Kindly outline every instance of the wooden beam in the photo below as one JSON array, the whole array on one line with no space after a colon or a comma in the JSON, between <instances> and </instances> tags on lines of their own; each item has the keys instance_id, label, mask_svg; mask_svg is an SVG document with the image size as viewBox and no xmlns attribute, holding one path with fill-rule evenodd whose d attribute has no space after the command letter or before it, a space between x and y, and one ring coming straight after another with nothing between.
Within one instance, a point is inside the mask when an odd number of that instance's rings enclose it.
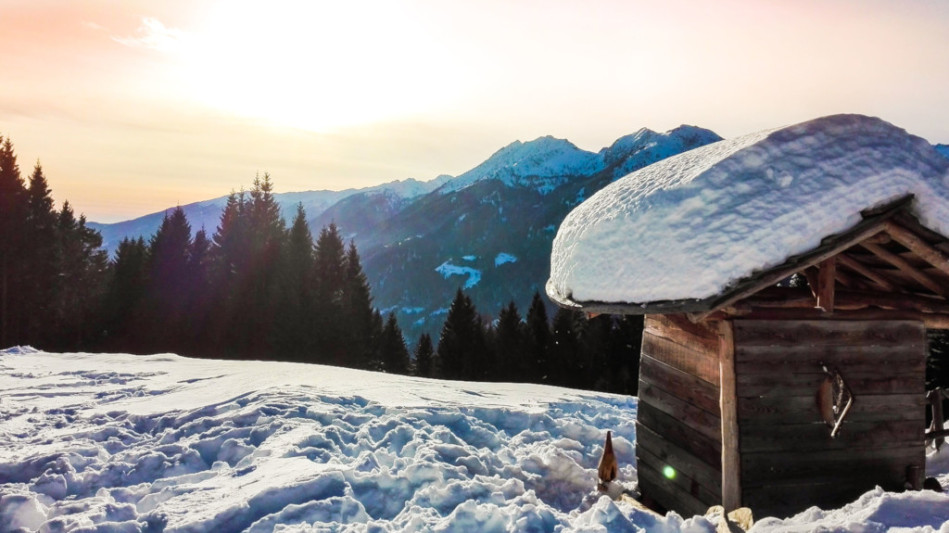
<instances>
[{"instance_id":1,"label":"wooden beam","mask_svg":"<svg viewBox=\"0 0 949 533\"><path fill-rule=\"evenodd\" d=\"M840 264L851 270L853 270L874 282L885 290L894 291L898 290L897 286L884 276L873 270L856 260L841 253L837 258Z\"/></svg>"},{"instance_id":2,"label":"wooden beam","mask_svg":"<svg viewBox=\"0 0 949 533\"><path fill-rule=\"evenodd\" d=\"M835 284L836 278L836 262L834 256L826 259L819 264L817 295L817 307L829 314L833 314L834 308Z\"/></svg>"},{"instance_id":3,"label":"wooden beam","mask_svg":"<svg viewBox=\"0 0 949 533\"><path fill-rule=\"evenodd\" d=\"M780 268L763 275L754 282L734 291L721 301L713 304L710 310L700 313L689 313L689 318L695 322L703 320L717 310L728 306L757 292L766 287L774 285L792 273L800 270L801 264L792 269L784 269ZM828 246L812 256L808 256L807 266L815 265L829 258L837 255L856 244L882 231L884 227L882 223L868 223L872 220L865 220L866 225L832 246Z\"/></svg>"},{"instance_id":4,"label":"wooden beam","mask_svg":"<svg viewBox=\"0 0 949 533\"><path fill-rule=\"evenodd\" d=\"M874 306L882 308L913 311L918 311L924 313L949 314L949 302L935 297L930 297L901 293L887 293L864 291L839 290L836 295L838 307L854 306L859 307Z\"/></svg>"},{"instance_id":5,"label":"wooden beam","mask_svg":"<svg viewBox=\"0 0 949 533\"><path fill-rule=\"evenodd\" d=\"M813 267L810 267L803 270L802 273L804 276L812 295L816 301L818 293L819 278L818 271L819 270Z\"/></svg>"},{"instance_id":6,"label":"wooden beam","mask_svg":"<svg viewBox=\"0 0 949 533\"><path fill-rule=\"evenodd\" d=\"M919 283L920 285L941 296L946 296L946 291L944 287L902 258L890 252L878 245L867 242L865 242L860 245L875 255L881 258L897 268Z\"/></svg>"},{"instance_id":7,"label":"wooden beam","mask_svg":"<svg viewBox=\"0 0 949 533\"><path fill-rule=\"evenodd\" d=\"M837 320L878 320L882 321L899 320L909 320L921 322L929 329L949 329L949 314L924 313L916 311L875 309L843 310L839 307L833 318ZM756 309L751 311L737 310L728 316L723 316L722 319L775 320L818 320L826 317L819 309Z\"/></svg>"},{"instance_id":8,"label":"wooden beam","mask_svg":"<svg viewBox=\"0 0 949 533\"><path fill-rule=\"evenodd\" d=\"M930 245L917 235L901 226L888 220L883 225L887 233L891 235L893 239L912 251L939 270L949 275L949 256Z\"/></svg>"},{"instance_id":9,"label":"wooden beam","mask_svg":"<svg viewBox=\"0 0 949 533\"><path fill-rule=\"evenodd\" d=\"M741 481L740 477L741 463L739 444L739 433L735 364L734 331L732 321L722 321L720 325L720 397L722 452L722 504L726 512L732 511L741 507Z\"/></svg>"}]
</instances>

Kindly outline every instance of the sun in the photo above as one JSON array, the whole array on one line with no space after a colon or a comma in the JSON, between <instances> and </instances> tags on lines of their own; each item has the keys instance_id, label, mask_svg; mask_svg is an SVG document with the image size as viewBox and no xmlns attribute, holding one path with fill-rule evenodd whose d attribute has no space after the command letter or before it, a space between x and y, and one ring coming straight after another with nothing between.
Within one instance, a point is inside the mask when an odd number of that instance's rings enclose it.
<instances>
[{"instance_id":1,"label":"sun","mask_svg":"<svg viewBox=\"0 0 949 533\"><path fill-rule=\"evenodd\" d=\"M404 5L387 2L311 2L278 1L269 3L241 2L223 2L210 11L200 30L194 35L184 59L187 64L187 81L192 95L205 104L234 114L264 119L279 124L322 132L340 128L429 112L447 104L451 97L452 62L418 23Z\"/></svg>"}]
</instances>

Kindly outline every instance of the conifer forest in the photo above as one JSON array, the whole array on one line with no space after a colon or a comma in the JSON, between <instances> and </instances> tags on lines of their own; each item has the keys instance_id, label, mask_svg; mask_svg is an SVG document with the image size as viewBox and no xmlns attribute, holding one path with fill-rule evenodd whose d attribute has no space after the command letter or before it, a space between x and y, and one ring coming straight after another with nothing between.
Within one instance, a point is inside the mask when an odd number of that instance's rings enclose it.
<instances>
[{"instance_id":1,"label":"conifer forest","mask_svg":"<svg viewBox=\"0 0 949 533\"><path fill-rule=\"evenodd\" d=\"M102 238L66 200L57 211L49 184L39 161L24 178L11 140L0 138L0 346L29 345L46 350L145 353L171 352L192 357L293 361L460 380L532 382L635 395L642 317L602 316L588 319L582 312L560 309L550 318L545 300L536 292L523 315L514 301L498 310L478 310L460 287L450 305L441 332L424 333L409 347L394 314L376 309L355 241L345 242L333 223L312 234L302 204L289 225L281 218L269 174L254 178L249 190L231 193L216 228L193 228L180 208L167 213L159 229L148 239L123 240L112 258L101 248Z\"/></svg>"}]
</instances>

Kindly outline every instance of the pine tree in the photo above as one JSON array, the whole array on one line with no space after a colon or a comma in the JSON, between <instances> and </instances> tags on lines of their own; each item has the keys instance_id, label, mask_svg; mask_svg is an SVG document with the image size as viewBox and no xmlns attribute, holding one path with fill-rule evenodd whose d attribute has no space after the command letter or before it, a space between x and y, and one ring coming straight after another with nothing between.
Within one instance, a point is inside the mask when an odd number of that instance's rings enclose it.
<instances>
[{"instance_id":1,"label":"pine tree","mask_svg":"<svg viewBox=\"0 0 949 533\"><path fill-rule=\"evenodd\" d=\"M643 319L641 315L635 316L625 315L616 318L616 324L611 335L608 367L613 380L609 392L631 395L638 394L638 381L640 352L643 328Z\"/></svg>"},{"instance_id":2,"label":"pine tree","mask_svg":"<svg viewBox=\"0 0 949 533\"><path fill-rule=\"evenodd\" d=\"M134 352L141 351L141 342L137 339L145 323L143 315L145 308L143 302L147 281L148 259L147 247L143 238L139 237L135 241L127 238L120 242L111 265L104 303L104 314L105 346L113 350Z\"/></svg>"},{"instance_id":3,"label":"pine tree","mask_svg":"<svg viewBox=\"0 0 949 533\"><path fill-rule=\"evenodd\" d=\"M240 194L231 191L221 215L219 224L212 238L214 245L214 261L215 267L212 278L217 286L224 292L228 292L235 279L246 270L246 264L249 254L248 243L249 239L247 218L244 214L246 209L245 193L241 190Z\"/></svg>"},{"instance_id":4,"label":"pine tree","mask_svg":"<svg viewBox=\"0 0 949 533\"><path fill-rule=\"evenodd\" d=\"M26 221L23 231L26 243L21 259L24 268L20 275L24 291L20 296L20 307L24 310L25 328L24 342L34 345L41 345L45 326L44 321L50 314L57 279L56 262L56 229L57 217L48 183L43 173L41 165L38 161L30 178L26 198L27 202Z\"/></svg>"},{"instance_id":5,"label":"pine tree","mask_svg":"<svg viewBox=\"0 0 949 533\"><path fill-rule=\"evenodd\" d=\"M68 201L65 201L57 219L57 234L58 284L52 308L54 328L58 335L53 346L78 349L83 347L101 332L91 330L95 325L101 323L98 313L99 304L104 293L108 262L107 254L101 249L102 240L99 233L87 227L85 217L81 216L77 219Z\"/></svg>"},{"instance_id":6,"label":"pine tree","mask_svg":"<svg viewBox=\"0 0 949 533\"><path fill-rule=\"evenodd\" d=\"M550 382L561 386L580 387L583 383L583 378L587 369L581 354L581 336L585 328L585 317L581 311L559 308L553 320L551 342L549 354L550 366Z\"/></svg>"},{"instance_id":7,"label":"pine tree","mask_svg":"<svg viewBox=\"0 0 949 533\"><path fill-rule=\"evenodd\" d=\"M241 287L247 275L250 253L246 195L243 191L236 193L232 191L222 212L218 226L212 238L212 267L210 275L212 307L217 311L210 320L206 337L207 353L218 357L237 358L244 346L242 342L245 334L237 323L241 303L240 298Z\"/></svg>"},{"instance_id":8,"label":"pine tree","mask_svg":"<svg viewBox=\"0 0 949 533\"><path fill-rule=\"evenodd\" d=\"M499 314L495 337L495 350L499 369L497 377L503 381L522 381L526 373L524 354L525 352L524 325L515 303L511 301Z\"/></svg>"},{"instance_id":9,"label":"pine tree","mask_svg":"<svg viewBox=\"0 0 949 533\"><path fill-rule=\"evenodd\" d=\"M22 339L21 313L16 313L13 303L19 301L23 295L17 280L24 266L17 260L22 256L23 248L25 244L22 232L26 222L26 189L21 176L13 146L10 140L0 137L0 346L7 346L20 343Z\"/></svg>"},{"instance_id":10,"label":"pine tree","mask_svg":"<svg viewBox=\"0 0 949 533\"><path fill-rule=\"evenodd\" d=\"M317 344L320 348L320 361L338 365L345 365L350 361L344 341L349 337L343 315L344 309L343 296L346 284L346 264L344 246L335 223L322 229L316 242L313 275L315 307L313 329L316 335Z\"/></svg>"},{"instance_id":11,"label":"pine tree","mask_svg":"<svg viewBox=\"0 0 949 533\"><path fill-rule=\"evenodd\" d=\"M452 303L442 329L437 348L437 357L440 375L448 379L484 379L484 366L485 345L483 324L470 298L459 288Z\"/></svg>"},{"instance_id":12,"label":"pine tree","mask_svg":"<svg viewBox=\"0 0 949 533\"><path fill-rule=\"evenodd\" d=\"M150 313L148 330L145 334L149 351L180 351L185 333L185 314L187 309L189 294L188 280L190 272L189 256L191 245L191 227L183 210L179 206L170 215L166 213L161 225L150 241L148 258L148 287L146 293Z\"/></svg>"},{"instance_id":13,"label":"pine tree","mask_svg":"<svg viewBox=\"0 0 949 533\"><path fill-rule=\"evenodd\" d=\"M613 315L599 315L588 320L582 339L582 345L583 359L587 361L588 367L584 388L592 390L607 392L611 391L612 376L608 365L608 360L614 320Z\"/></svg>"},{"instance_id":14,"label":"pine tree","mask_svg":"<svg viewBox=\"0 0 949 533\"><path fill-rule=\"evenodd\" d=\"M273 186L269 174L265 173L262 180L259 176L255 177L250 195L249 216L249 225L251 232L251 241L252 253L261 254L268 260L274 260L276 256L276 250L282 243L285 232L285 225L280 213L280 208L273 194Z\"/></svg>"},{"instance_id":15,"label":"pine tree","mask_svg":"<svg viewBox=\"0 0 949 533\"><path fill-rule=\"evenodd\" d=\"M376 354L382 331L375 328L373 314L372 299L368 280L362 269L361 263L355 243L351 240L345 259L346 266L344 291L342 295L342 311L346 327L344 343L348 346L350 365L359 368L369 368L379 359L386 360Z\"/></svg>"},{"instance_id":16,"label":"pine tree","mask_svg":"<svg viewBox=\"0 0 949 533\"><path fill-rule=\"evenodd\" d=\"M414 374L421 377L433 377L433 372L434 352L431 338L429 334L423 333L420 337L415 351Z\"/></svg>"},{"instance_id":17,"label":"pine tree","mask_svg":"<svg viewBox=\"0 0 949 533\"><path fill-rule=\"evenodd\" d=\"M312 278L313 273L314 247L312 235L306 220L306 214L302 204L297 205L296 215L288 232L283 265L281 269L280 290L282 317L277 325L278 337L277 345L282 356L293 361L305 362L308 355L316 349L310 324L314 308Z\"/></svg>"},{"instance_id":18,"label":"pine tree","mask_svg":"<svg viewBox=\"0 0 949 533\"><path fill-rule=\"evenodd\" d=\"M545 305L539 293L535 291L526 319L526 353L528 358L526 381L540 383L545 382L550 371L549 364L549 349L551 341L551 334Z\"/></svg>"},{"instance_id":19,"label":"pine tree","mask_svg":"<svg viewBox=\"0 0 949 533\"><path fill-rule=\"evenodd\" d=\"M212 310L213 294L211 282L212 262L212 242L207 236L206 231L202 228L196 232L188 250L187 277L184 284L187 289L187 295L185 299L185 338L182 345L182 353L190 355L203 355L207 349L207 332L212 320Z\"/></svg>"},{"instance_id":20,"label":"pine tree","mask_svg":"<svg viewBox=\"0 0 949 533\"><path fill-rule=\"evenodd\" d=\"M390 313L387 318L385 325L382 331L380 343L380 355L382 370L388 373L407 374L409 365L409 354L405 344L404 338L398 324L394 313Z\"/></svg>"}]
</instances>

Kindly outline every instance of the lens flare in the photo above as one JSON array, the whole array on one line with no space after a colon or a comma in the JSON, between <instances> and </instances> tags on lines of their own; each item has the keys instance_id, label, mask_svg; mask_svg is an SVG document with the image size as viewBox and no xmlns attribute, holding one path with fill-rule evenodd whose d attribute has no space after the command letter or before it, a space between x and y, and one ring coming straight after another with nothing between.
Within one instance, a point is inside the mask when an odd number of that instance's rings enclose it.
<instances>
[{"instance_id":1,"label":"lens flare","mask_svg":"<svg viewBox=\"0 0 949 533\"><path fill-rule=\"evenodd\" d=\"M666 465L663 469L663 474L666 478L671 480L676 478L676 471L673 467Z\"/></svg>"}]
</instances>

